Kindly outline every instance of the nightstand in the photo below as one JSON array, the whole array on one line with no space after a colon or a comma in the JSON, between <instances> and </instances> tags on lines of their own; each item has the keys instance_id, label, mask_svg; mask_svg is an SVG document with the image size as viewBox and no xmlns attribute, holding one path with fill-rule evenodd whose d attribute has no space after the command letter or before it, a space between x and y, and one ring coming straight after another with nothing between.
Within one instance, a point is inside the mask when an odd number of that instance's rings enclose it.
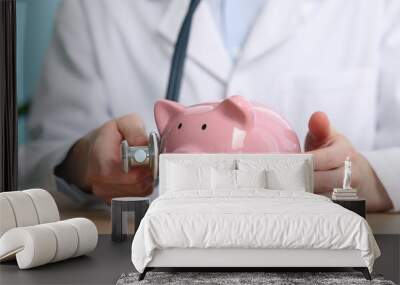
<instances>
[{"instance_id":1,"label":"nightstand","mask_svg":"<svg viewBox=\"0 0 400 285\"><path fill-rule=\"evenodd\" d=\"M366 201L365 199L347 200L334 200L332 199L333 202L340 205L345 208L358 214L364 218L366 217Z\"/></svg>"},{"instance_id":2,"label":"nightstand","mask_svg":"<svg viewBox=\"0 0 400 285\"><path fill-rule=\"evenodd\" d=\"M111 202L111 209L112 231L112 241L119 242L123 241L127 238L128 230L128 218L127 214L130 212L134 212L135 216L135 231L136 231L149 206L150 202L149 197L122 197L118 198L113 198Z\"/></svg>"}]
</instances>

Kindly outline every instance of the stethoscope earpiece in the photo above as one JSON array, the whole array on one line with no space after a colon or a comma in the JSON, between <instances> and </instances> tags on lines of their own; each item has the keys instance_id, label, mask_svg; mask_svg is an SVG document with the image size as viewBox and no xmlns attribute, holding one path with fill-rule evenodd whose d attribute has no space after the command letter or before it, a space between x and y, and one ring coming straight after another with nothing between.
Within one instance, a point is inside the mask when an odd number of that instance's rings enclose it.
<instances>
[{"instance_id":1,"label":"stethoscope earpiece","mask_svg":"<svg viewBox=\"0 0 400 285\"><path fill-rule=\"evenodd\" d=\"M121 146L121 157L123 169L124 173L128 173L131 168L137 166L149 166L153 172L153 176L155 180L158 178L158 168L159 146L159 138L157 132L151 132L149 135L149 146L130 146L126 140L122 141Z\"/></svg>"}]
</instances>

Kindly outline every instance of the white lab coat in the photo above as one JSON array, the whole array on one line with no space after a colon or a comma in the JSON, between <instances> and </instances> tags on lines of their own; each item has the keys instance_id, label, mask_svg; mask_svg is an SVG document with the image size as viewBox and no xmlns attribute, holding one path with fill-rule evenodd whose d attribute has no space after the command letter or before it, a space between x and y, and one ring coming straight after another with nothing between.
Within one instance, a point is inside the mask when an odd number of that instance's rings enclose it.
<instances>
[{"instance_id":1,"label":"white lab coat","mask_svg":"<svg viewBox=\"0 0 400 285\"><path fill-rule=\"evenodd\" d=\"M400 165L400 1L394 0L270 0L260 13L235 66L228 55L207 2L202 1L195 15L187 56L180 103L187 105L207 101L221 100L227 96L238 94L267 105L283 115L290 122L302 141L306 135L308 119L313 112L319 110L326 112L336 129L348 137L357 149L363 151L383 183L396 207L400 210L400 181L397 176ZM155 101L164 97L174 43L189 0L113 0L92 1L64 1L58 15L54 39L47 55L39 89L32 108L29 124L32 132L32 141L22 153L25 157L20 174L26 184L54 188L53 166L62 159L75 140L110 119L129 113L138 113L146 123L148 131L154 130L153 105Z\"/></svg>"}]
</instances>

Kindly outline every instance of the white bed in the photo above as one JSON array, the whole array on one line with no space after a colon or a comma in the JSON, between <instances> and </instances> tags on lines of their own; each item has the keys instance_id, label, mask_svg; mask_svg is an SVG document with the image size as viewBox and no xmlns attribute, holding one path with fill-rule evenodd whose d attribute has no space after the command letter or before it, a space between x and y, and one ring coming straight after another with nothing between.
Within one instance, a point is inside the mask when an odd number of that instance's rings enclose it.
<instances>
[{"instance_id":1,"label":"white bed","mask_svg":"<svg viewBox=\"0 0 400 285\"><path fill-rule=\"evenodd\" d=\"M367 277L372 270L374 260L381 254L366 220L356 214L343 208L326 198L312 193L312 157L308 155L211 154L194 155L190 154L163 154L160 158L160 197L153 202L137 230L132 246L132 261L137 270L145 273L147 269L157 267L337 267L369 268L363 272Z\"/></svg>"}]
</instances>

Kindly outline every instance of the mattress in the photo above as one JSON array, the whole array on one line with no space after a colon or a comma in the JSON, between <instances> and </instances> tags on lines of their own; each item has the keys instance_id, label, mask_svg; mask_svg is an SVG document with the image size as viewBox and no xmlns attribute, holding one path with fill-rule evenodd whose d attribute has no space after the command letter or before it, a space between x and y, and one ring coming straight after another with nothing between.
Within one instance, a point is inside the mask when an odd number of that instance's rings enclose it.
<instances>
[{"instance_id":1,"label":"mattress","mask_svg":"<svg viewBox=\"0 0 400 285\"><path fill-rule=\"evenodd\" d=\"M132 261L137 271L142 272L152 259L156 250L177 248L204 249L234 248L259 249L306 249L359 250L366 266L372 272L374 260L379 256L380 252L368 223L360 216L334 203L328 198L307 192L259 189L255 188L236 191L221 191L209 193L197 190L169 192L163 194L152 203L137 231L132 244Z\"/></svg>"}]
</instances>

